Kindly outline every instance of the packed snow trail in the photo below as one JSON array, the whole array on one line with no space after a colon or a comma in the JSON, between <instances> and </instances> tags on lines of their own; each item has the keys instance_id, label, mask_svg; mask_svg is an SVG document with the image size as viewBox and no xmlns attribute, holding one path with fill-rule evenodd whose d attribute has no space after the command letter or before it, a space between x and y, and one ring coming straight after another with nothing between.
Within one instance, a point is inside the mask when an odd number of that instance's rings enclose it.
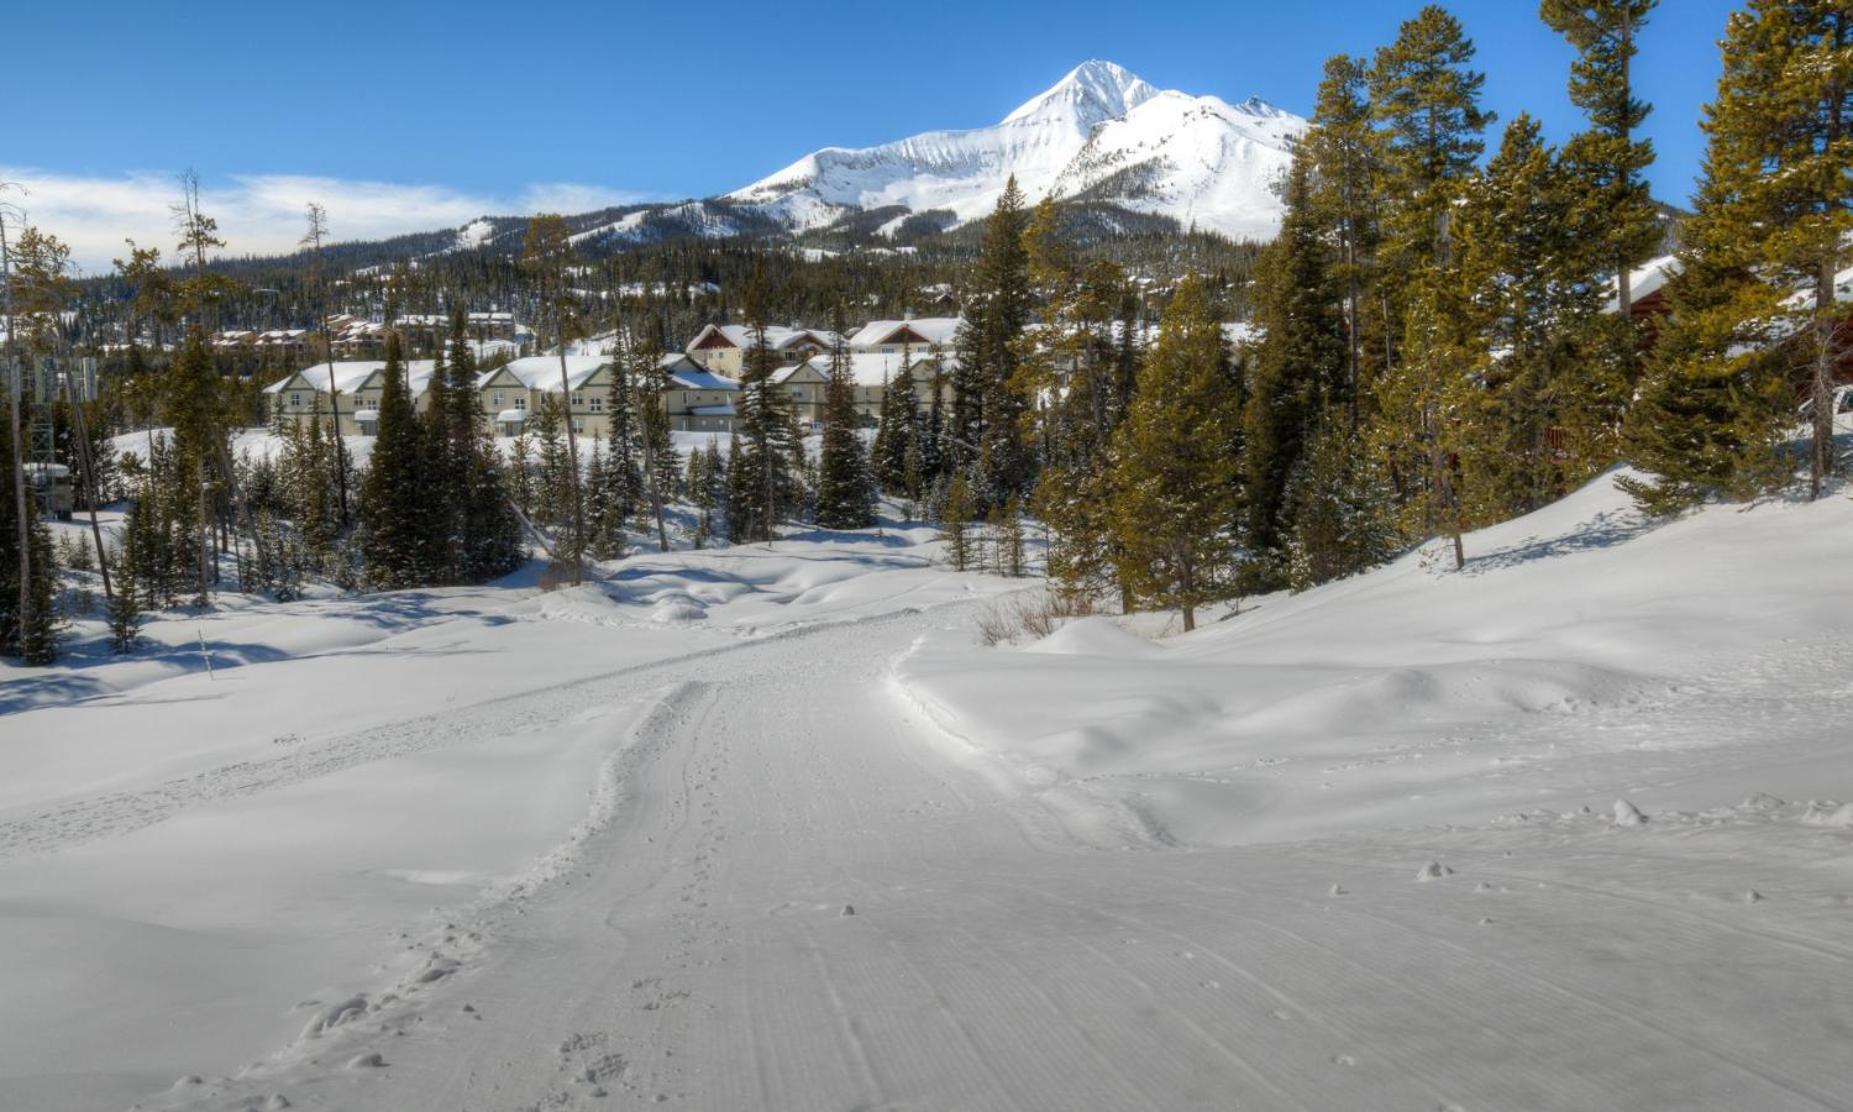
<instances>
[{"instance_id":1,"label":"packed snow trail","mask_svg":"<svg viewBox=\"0 0 1853 1112\"><path fill-rule=\"evenodd\" d=\"M626 751L606 825L593 829L553 880L457 925L432 952L441 974L364 1017L304 1040L236 1079L172 1093L148 1106L329 1108L491 1112L665 1104L690 1109L1324 1109L1853 1108L1853 1076L1844 1066L1853 948L1843 927L1847 904L1813 856L1773 854L1759 865L1763 885L1810 910L1766 929L1753 903L1723 897L1742 872L1730 853L1653 843L1679 862L1676 879L1604 824L1418 833L1251 848L1189 850L1166 847L1110 799L1074 790L1020 792L969 759L890 685L893 663L933 627L970 625L968 606L823 628L651 672L655 704ZM1415 879L1429 860L1447 862L1430 884Z\"/></svg>"}]
</instances>

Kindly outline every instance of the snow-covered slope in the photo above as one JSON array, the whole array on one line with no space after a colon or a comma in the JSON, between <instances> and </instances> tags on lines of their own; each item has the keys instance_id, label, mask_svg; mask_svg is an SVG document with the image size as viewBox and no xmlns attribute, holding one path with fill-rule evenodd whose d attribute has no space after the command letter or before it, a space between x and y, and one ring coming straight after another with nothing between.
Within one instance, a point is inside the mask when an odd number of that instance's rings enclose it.
<instances>
[{"instance_id":1,"label":"snow-covered slope","mask_svg":"<svg viewBox=\"0 0 1853 1112\"><path fill-rule=\"evenodd\" d=\"M827 225L854 211L900 205L914 211L949 210L964 222L988 213L1012 174L1031 200L1046 195L1108 202L1238 236L1271 236L1277 225L1281 206L1269 187L1287 167L1292 140L1305 129L1305 121L1255 98L1234 106L1217 98L1160 90L1112 62L1089 61L991 127L960 131L934 131L867 149L825 148L721 199L756 206L795 230Z\"/></svg>"},{"instance_id":2,"label":"snow-covered slope","mask_svg":"<svg viewBox=\"0 0 1853 1112\"><path fill-rule=\"evenodd\" d=\"M947 571L933 529L888 518L880 531L792 534L770 545L630 556L581 589L536 590L537 568L496 585L176 612L152 618L136 656L109 657L94 617L57 667L0 672L0 1109L182 1110L839 1109L1658 1109L1795 1112L1853 1108L1847 1053L1853 961L1853 589L1853 498L1709 507L1668 523L1641 519L1609 476L1536 514L1471 534L1462 573L1424 553L1158 642L1097 617L1020 648L978 645L976 619L1024 582Z\"/></svg>"}]
</instances>

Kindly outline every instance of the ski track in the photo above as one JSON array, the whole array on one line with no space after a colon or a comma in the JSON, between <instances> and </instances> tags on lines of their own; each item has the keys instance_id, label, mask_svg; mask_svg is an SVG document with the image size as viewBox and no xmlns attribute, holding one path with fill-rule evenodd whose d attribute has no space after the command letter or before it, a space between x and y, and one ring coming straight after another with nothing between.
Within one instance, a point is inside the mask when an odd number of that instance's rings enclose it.
<instances>
[{"instance_id":1,"label":"ski track","mask_svg":"<svg viewBox=\"0 0 1853 1112\"><path fill-rule=\"evenodd\" d=\"M885 614L863 619L824 619L742 642L670 657L406 720L372 727L292 750L267 760L235 762L145 788L53 803L0 823L0 858L62 849L98 839L118 837L155 824L191 807L280 788L362 765L495 736L542 730L582 711L634 701L659 682L652 678L695 662L755 650L812 635L837 625L892 620L896 615Z\"/></svg>"},{"instance_id":2,"label":"ski track","mask_svg":"<svg viewBox=\"0 0 1853 1112\"><path fill-rule=\"evenodd\" d=\"M145 1108L247 1109L286 1093L290 1107L409 1112L511 1112L603 1108L919 1110L1231 1109L1853 1109L1853 1078L1815 1038L1790 1049L1779 1009L1743 1010L1764 976L1797 1011L1853 1030L1853 1012L1831 987L1847 984L1853 950L1673 905L1669 897L1577 884L1523 859L1543 842L1572 844L1578 862L1604 851L1575 830L1517 826L1461 843L1454 831L1396 832L1375 840L1209 850L1177 848L1086 787L1014 795L936 751L931 716L886 683L889 666L925 628L968 620L970 604L817 626L354 734L304 752L45 810L0 827L0 852L31 852L138 829L185 808L435 746L543 725L595 706L655 701L610 765L599 814L530 881L485 901L430 949L459 962L457 973L377 997L365 1014L192 1091L150 1099ZM1416 864L1449 859L1458 873L1432 885L1410 883ZM1685 969L1705 982L1690 994L1654 983ZM386 1069L343 1068L368 1053L381 1053ZM1099 809L1094 824L1075 825L1076 807ZM1690 1007L1715 996L1722 1014Z\"/></svg>"}]
</instances>

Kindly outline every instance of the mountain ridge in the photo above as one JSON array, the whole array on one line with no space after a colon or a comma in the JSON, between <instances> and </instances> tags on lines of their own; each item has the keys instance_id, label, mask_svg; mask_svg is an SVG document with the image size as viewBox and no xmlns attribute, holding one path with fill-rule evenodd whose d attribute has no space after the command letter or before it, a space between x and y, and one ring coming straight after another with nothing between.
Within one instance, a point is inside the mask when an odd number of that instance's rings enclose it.
<instances>
[{"instance_id":1,"label":"mountain ridge","mask_svg":"<svg viewBox=\"0 0 1853 1112\"><path fill-rule=\"evenodd\" d=\"M1283 207L1274 188L1290 163L1292 146L1308 122L1256 96L1231 105L1217 97L1160 89L1115 63L1096 59L1082 63L994 124L975 128L928 131L870 147L823 146L765 177L716 197L646 208L582 233L582 238L655 239L665 232L719 236L776 228L795 234L829 227L871 210L894 209L903 213L882 225L891 231L911 215L948 214L951 227L988 215L1011 175L1032 201L1045 196L1104 204L1240 238L1268 239L1276 232Z\"/></svg>"}]
</instances>

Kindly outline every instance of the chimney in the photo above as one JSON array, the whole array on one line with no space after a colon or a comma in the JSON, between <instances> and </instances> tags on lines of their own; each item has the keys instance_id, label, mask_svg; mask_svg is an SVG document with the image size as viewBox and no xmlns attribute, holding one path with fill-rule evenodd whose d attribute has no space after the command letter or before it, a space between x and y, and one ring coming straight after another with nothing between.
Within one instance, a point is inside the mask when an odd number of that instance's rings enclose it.
<instances>
[{"instance_id":1,"label":"chimney","mask_svg":"<svg viewBox=\"0 0 1853 1112\"><path fill-rule=\"evenodd\" d=\"M911 308L904 310L903 321L910 322L913 320L915 315L913 310Z\"/></svg>"}]
</instances>

